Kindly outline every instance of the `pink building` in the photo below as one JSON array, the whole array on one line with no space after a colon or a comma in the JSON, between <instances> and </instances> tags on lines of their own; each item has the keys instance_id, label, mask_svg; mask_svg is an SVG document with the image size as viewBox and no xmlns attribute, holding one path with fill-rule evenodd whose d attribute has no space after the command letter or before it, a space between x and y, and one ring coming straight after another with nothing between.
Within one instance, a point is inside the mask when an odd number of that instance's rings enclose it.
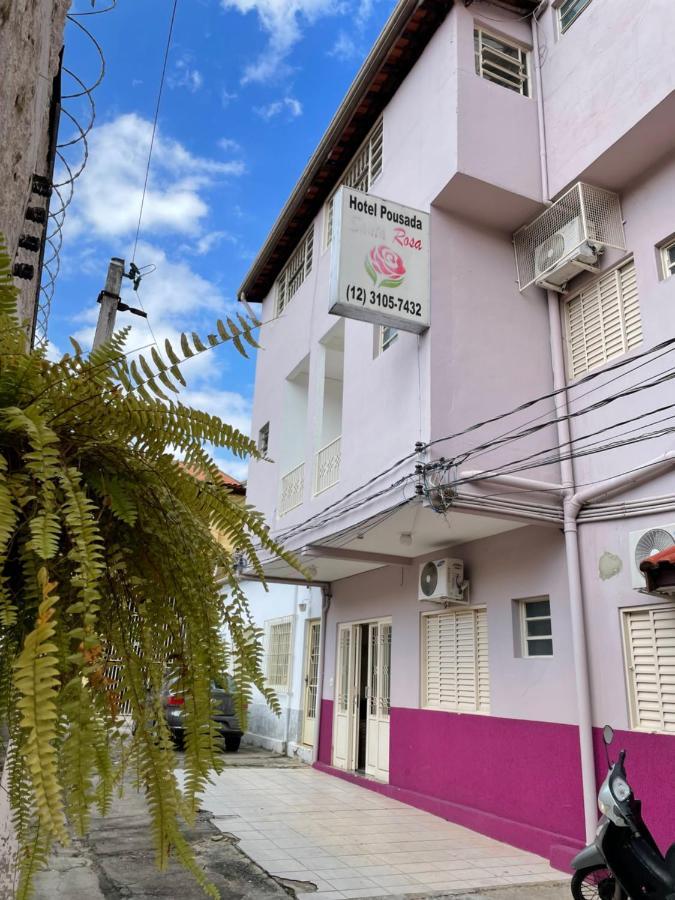
<instances>
[{"instance_id":1,"label":"pink building","mask_svg":"<svg viewBox=\"0 0 675 900\"><path fill-rule=\"evenodd\" d=\"M324 589L316 766L565 864L596 822L596 776L604 767L598 729L610 721L627 750L632 780L662 844L675 838L675 601L645 592L637 561L675 541L675 204L675 37L667 25L670 0L554 0L550 2L400 0L241 285L242 300L262 304L262 344L256 371L254 426L272 461L252 464L247 495ZM335 191L343 184L430 214L430 327L421 334L328 314ZM283 561L270 559L265 568L274 579L298 578Z\"/></svg>"}]
</instances>

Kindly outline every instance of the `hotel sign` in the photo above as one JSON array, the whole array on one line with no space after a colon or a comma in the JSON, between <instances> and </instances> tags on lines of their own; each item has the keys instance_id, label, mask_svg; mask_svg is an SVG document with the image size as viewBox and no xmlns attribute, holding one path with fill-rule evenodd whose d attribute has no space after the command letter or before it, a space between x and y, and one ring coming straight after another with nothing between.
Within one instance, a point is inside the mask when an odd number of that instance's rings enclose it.
<instances>
[{"instance_id":1,"label":"hotel sign","mask_svg":"<svg viewBox=\"0 0 675 900\"><path fill-rule=\"evenodd\" d=\"M429 277L430 265L429 242L429 214L342 186L334 199L330 288L330 313L337 315L386 325L420 334L429 327Z\"/></svg>"}]
</instances>

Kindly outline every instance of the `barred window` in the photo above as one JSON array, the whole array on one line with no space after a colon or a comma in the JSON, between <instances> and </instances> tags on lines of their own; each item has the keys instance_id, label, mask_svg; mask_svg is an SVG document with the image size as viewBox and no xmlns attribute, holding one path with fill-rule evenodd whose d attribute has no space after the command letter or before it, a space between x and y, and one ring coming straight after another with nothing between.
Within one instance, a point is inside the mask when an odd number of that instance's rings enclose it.
<instances>
[{"instance_id":1,"label":"barred window","mask_svg":"<svg viewBox=\"0 0 675 900\"><path fill-rule=\"evenodd\" d=\"M521 649L523 657L553 657L553 647L552 624L550 601L549 597L541 597L518 601L521 633Z\"/></svg>"},{"instance_id":2,"label":"barred window","mask_svg":"<svg viewBox=\"0 0 675 900\"><path fill-rule=\"evenodd\" d=\"M292 646L292 628L293 616L267 621L265 625L267 639L266 672L266 677L268 685L276 689L287 690L289 686Z\"/></svg>"},{"instance_id":3,"label":"barred window","mask_svg":"<svg viewBox=\"0 0 675 900\"><path fill-rule=\"evenodd\" d=\"M281 314L312 269L313 253L313 224L296 249L277 280L277 298L276 307L277 315Z\"/></svg>"},{"instance_id":4,"label":"barred window","mask_svg":"<svg viewBox=\"0 0 675 900\"><path fill-rule=\"evenodd\" d=\"M487 609L464 609L423 616L422 628L423 664L423 706L457 711L480 712L490 712L490 691L487 622Z\"/></svg>"},{"instance_id":5,"label":"barred window","mask_svg":"<svg viewBox=\"0 0 675 900\"><path fill-rule=\"evenodd\" d=\"M642 331L639 301L634 261L630 260L587 285L565 304L566 333L568 352L568 373L570 378L574 379L625 353L642 343Z\"/></svg>"},{"instance_id":6,"label":"barred window","mask_svg":"<svg viewBox=\"0 0 675 900\"><path fill-rule=\"evenodd\" d=\"M477 26L474 30L474 41L476 73L482 77L528 97L529 95L528 51L516 43L511 43L493 35Z\"/></svg>"},{"instance_id":7,"label":"barred window","mask_svg":"<svg viewBox=\"0 0 675 900\"><path fill-rule=\"evenodd\" d=\"M328 200L325 209L325 218L324 242L326 247L332 242L333 211L336 193L342 185L355 189L368 192L382 170L383 152L383 122L381 117L363 143Z\"/></svg>"},{"instance_id":8,"label":"barred window","mask_svg":"<svg viewBox=\"0 0 675 900\"><path fill-rule=\"evenodd\" d=\"M675 240L671 240L660 247L662 263L662 276L664 279L675 275Z\"/></svg>"},{"instance_id":9,"label":"barred window","mask_svg":"<svg viewBox=\"0 0 675 900\"><path fill-rule=\"evenodd\" d=\"M566 32L573 23L588 5L590 4L591 0L563 0L559 7L559 15L560 29L562 33Z\"/></svg>"}]
</instances>

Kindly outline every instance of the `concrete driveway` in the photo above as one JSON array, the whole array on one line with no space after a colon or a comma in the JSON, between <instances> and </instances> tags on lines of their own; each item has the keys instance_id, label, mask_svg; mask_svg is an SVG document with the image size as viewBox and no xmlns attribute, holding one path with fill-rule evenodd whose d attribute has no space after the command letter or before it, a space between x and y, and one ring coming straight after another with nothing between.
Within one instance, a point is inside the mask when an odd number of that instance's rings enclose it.
<instances>
[{"instance_id":1,"label":"concrete driveway","mask_svg":"<svg viewBox=\"0 0 675 900\"><path fill-rule=\"evenodd\" d=\"M569 897L568 882L542 858L519 850L329 775L304 766L270 768L254 763L256 768L232 764L216 778L203 797L203 808L213 814L216 827L239 838L239 848L268 872L293 884L298 896L322 900L434 894L520 885L541 885L525 896L558 898Z\"/></svg>"}]
</instances>

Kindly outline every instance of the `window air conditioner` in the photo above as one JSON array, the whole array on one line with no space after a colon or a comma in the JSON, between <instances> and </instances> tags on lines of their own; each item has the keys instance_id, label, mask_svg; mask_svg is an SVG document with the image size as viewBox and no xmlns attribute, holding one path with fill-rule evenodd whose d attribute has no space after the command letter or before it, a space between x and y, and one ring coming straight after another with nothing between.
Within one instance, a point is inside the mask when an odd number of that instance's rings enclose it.
<instances>
[{"instance_id":1,"label":"window air conditioner","mask_svg":"<svg viewBox=\"0 0 675 900\"><path fill-rule=\"evenodd\" d=\"M629 533L631 575L633 589L645 589L646 585L645 577L639 568L640 563L645 559L675 544L675 524L668 524L652 528Z\"/></svg>"},{"instance_id":2,"label":"window air conditioner","mask_svg":"<svg viewBox=\"0 0 675 900\"><path fill-rule=\"evenodd\" d=\"M575 217L535 248L535 281L539 283L561 286L579 273L580 269L597 264L598 248L584 238L581 217ZM589 235L593 235L595 230L591 222L586 224Z\"/></svg>"},{"instance_id":3,"label":"window air conditioner","mask_svg":"<svg viewBox=\"0 0 675 900\"><path fill-rule=\"evenodd\" d=\"M468 582L464 580L464 565L462 560L445 558L424 563L420 567L419 573L418 600L423 601L469 605Z\"/></svg>"}]
</instances>

